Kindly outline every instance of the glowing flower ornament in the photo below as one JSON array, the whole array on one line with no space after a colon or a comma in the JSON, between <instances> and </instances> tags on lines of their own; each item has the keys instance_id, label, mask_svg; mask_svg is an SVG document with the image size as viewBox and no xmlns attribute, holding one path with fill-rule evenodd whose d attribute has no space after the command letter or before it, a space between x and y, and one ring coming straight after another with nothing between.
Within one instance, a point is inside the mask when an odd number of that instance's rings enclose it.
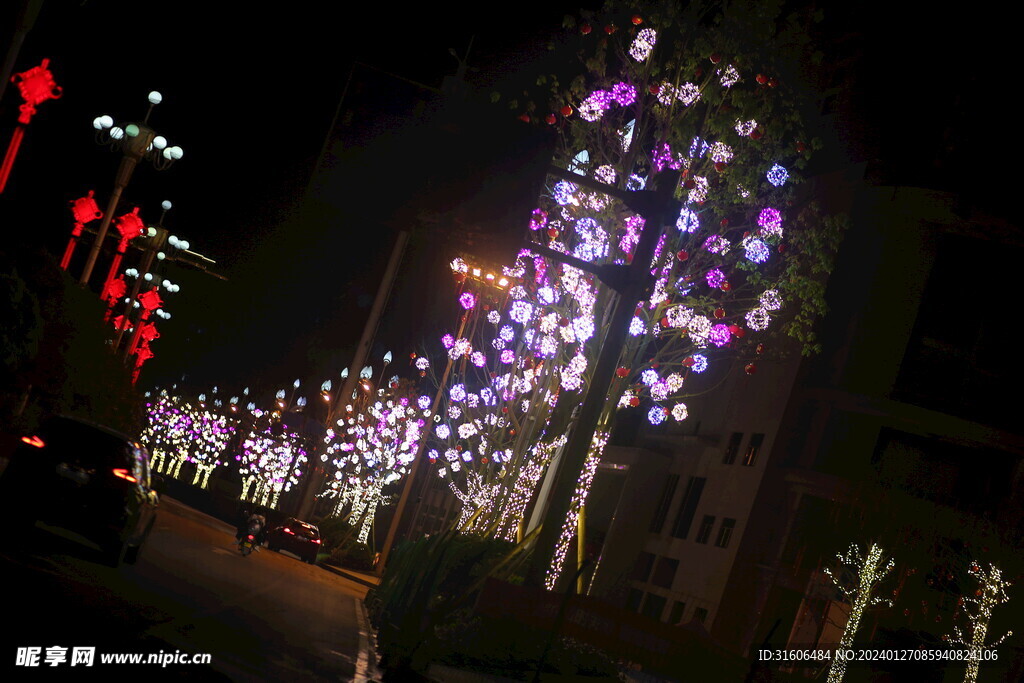
<instances>
[{"instance_id":1,"label":"glowing flower ornament","mask_svg":"<svg viewBox=\"0 0 1024 683\"><path fill-rule=\"evenodd\" d=\"M629 49L629 53L632 58L638 62L642 62L648 59L657 41L657 33L654 29L646 28L638 32Z\"/></svg>"}]
</instances>

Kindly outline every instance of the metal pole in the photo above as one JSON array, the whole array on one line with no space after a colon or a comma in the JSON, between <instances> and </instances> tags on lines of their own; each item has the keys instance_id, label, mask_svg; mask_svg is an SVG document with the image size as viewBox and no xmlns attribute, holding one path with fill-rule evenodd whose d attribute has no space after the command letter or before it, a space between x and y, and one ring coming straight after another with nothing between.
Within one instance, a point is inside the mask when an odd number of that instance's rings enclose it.
<instances>
[{"instance_id":1,"label":"metal pole","mask_svg":"<svg viewBox=\"0 0 1024 683\"><path fill-rule=\"evenodd\" d=\"M636 192L628 203L645 217L645 226L623 283L622 291L611 318L609 331L599 354L586 396L581 406L577 422L567 442L556 472L549 501L527 571L526 585L544 587L546 572L555 553L563 525L569 512L576 487L584 467L599 420L606 404L608 390L628 334L628 329L637 304L644 296L652 281L650 265L678 180L678 175L667 174L659 179L658 190Z\"/></svg>"},{"instance_id":2,"label":"metal pole","mask_svg":"<svg viewBox=\"0 0 1024 683\"><path fill-rule=\"evenodd\" d=\"M95 240L91 248L79 282L83 285L87 285L92 271L101 249L123 190L131 177L138 160L125 154L122 159L118 170L112 194L98 230Z\"/></svg>"}]
</instances>

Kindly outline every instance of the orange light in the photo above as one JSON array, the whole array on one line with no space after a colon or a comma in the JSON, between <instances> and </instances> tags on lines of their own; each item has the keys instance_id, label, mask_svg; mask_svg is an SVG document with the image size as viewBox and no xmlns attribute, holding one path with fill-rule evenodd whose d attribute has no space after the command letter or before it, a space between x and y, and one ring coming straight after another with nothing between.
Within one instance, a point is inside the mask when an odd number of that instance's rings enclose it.
<instances>
[{"instance_id":1,"label":"orange light","mask_svg":"<svg viewBox=\"0 0 1024 683\"><path fill-rule=\"evenodd\" d=\"M117 468L113 470L113 474L117 477L133 483L137 482L137 479L135 477L128 473L128 470L123 468Z\"/></svg>"},{"instance_id":2,"label":"orange light","mask_svg":"<svg viewBox=\"0 0 1024 683\"><path fill-rule=\"evenodd\" d=\"M26 436L21 437L22 442L37 448L43 448L46 444L37 436L34 435L30 437Z\"/></svg>"}]
</instances>

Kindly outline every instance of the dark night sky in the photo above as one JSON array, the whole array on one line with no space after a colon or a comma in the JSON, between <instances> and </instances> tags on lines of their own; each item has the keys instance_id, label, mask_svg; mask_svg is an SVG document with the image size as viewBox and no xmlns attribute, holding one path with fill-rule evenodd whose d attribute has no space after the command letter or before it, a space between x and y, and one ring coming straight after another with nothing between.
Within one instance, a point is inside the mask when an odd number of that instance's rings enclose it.
<instances>
[{"instance_id":1,"label":"dark night sky","mask_svg":"<svg viewBox=\"0 0 1024 683\"><path fill-rule=\"evenodd\" d=\"M183 159L164 173L141 165L123 196L128 207L138 204L145 219L156 221L163 198L175 203L165 225L217 262L228 283L181 269L166 274L183 288L167 306L174 318L163 324L142 384L175 378L186 373L207 382L283 383L297 376L320 382L310 365L342 366L358 336L392 237L374 226L342 226L333 234L312 233L293 221L354 59L436 87L457 66L447 49L463 52L475 36L470 62L482 69L474 78L494 81L524 65L560 29L562 16L579 4L518 8L496 17L482 9L470 14L422 4L376 12L373 7L309 1L275 5L272 13L251 3L181 0L48 2L25 42L14 71L23 71L48 56L64 98L43 104L29 129L6 192L0 196L0 226L22 240L42 244L59 256L72 225L66 202L94 188L102 207L111 189L119 155L94 143L91 119L105 112L120 121L142 118L149 89L161 90L165 98L150 118L153 128L186 151ZM845 94L846 116L861 119L859 132L839 131L841 154L857 162L894 151L908 159L933 148L950 120L959 126L962 164L936 171L947 179L964 178L980 187L997 175L969 150L984 150L999 131L998 107L972 105L975 99L991 100L1004 83L1010 41L1001 39L998 18L962 17L956 21L907 11L903 17L848 7L829 12L837 44L855 34L859 90ZM0 145L6 146L20 102L12 85L0 105ZM17 2L0 8L0 45L7 46ZM299 339L315 334L320 351L311 359ZM384 182L378 195L367 199L388 204ZM417 296L434 294L428 285ZM391 319L390 332L402 325Z\"/></svg>"}]
</instances>

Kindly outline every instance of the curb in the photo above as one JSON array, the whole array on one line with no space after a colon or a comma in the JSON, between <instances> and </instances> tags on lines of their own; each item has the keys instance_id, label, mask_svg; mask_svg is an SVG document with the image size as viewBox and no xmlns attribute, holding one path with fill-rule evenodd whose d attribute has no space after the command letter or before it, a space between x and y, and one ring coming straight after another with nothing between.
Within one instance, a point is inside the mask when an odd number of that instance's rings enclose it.
<instances>
[{"instance_id":1,"label":"curb","mask_svg":"<svg viewBox=\"0 0 1024 683\"><path fill-rule=\"evenodd\" d=\"M341 568L323 563L318 563L319 567L342 577L370 588L377 588L379 584L364 578L355 573L351 573Z\"/></svg>"}]
</instances>

